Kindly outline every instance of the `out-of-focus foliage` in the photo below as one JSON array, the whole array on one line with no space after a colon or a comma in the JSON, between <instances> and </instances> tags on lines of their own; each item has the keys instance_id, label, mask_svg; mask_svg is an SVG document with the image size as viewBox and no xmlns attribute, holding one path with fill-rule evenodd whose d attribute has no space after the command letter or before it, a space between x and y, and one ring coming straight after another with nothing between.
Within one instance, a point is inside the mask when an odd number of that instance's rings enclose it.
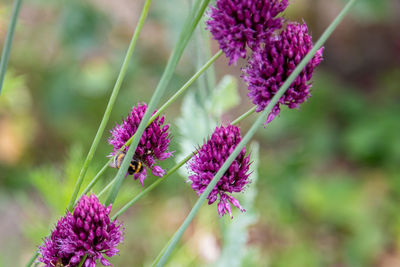
<instances>
[{"instance_id":1,"label":"out-of-focus foliage","mask_svg":"<svg viewBox=\"0 0 400 267\"><path fill-rule=\"evenodd\" d=\"M249 212L222 221L227 229L242 223L239 217L248 219L248 236L242 266L400 266L400 177L399 173L400 153L400 34L399 1L360 0L351 14L327 42L323 62L314 75L313 97L298 110L284 110L271 124L259 130L256 138L260 145L257 192L253 205L244 206ZM57 219L62 215L85 156L96 132L140 11L144 1L50 1L36 0L23 2L3 91L0 97L0 259L0 266L23 266ZM244 63L229 67L222 56L215 68L221 90L216 92L210 76L193 86L192 91L165 111L166 119L171 125L173 136L172 150L177 151L176 156L195 149L216 125L214 120L229 121L251 108L245 84L240 81L240 68ZM148 266L179 226L198 197L177 174L171 176L120 218L125 224L125 240L121 247L121 255L112 260L115 266ZM187 0L168 1L154 1L107 129L120 122L139 101L149 101L190 6ZM215 266L220 257L229 257L229 246L237 248L223 237L216 205L204 205L169 262L169 266ZM292 0L287 12L288 18L307 21L315 41L346 1ZM204 40L197 36L191 43L178 67L164 99L173 94L208 58ZM90 180L106 161L111 148L106 142L106 132L86 178ZM143 189L138 182L128 178L117 200L115 210ZM3 44L12 6L12 0L0 1L0 43ZM116 173L110 168L93 192L98 193ZM254 117L250 117L239 124L245 134ZM170 169L176 162L171 160L162 164ZM150 177L145 182L145 187L158 178ZM196 142L181 141L196 136ZM212 42L212 52L217 50L216 42ZM242 239L247 233L238 231ZM243 197L252 191L251 185ZM236 90L241 98L238 104Z\"/></svg>"}]
</instances>

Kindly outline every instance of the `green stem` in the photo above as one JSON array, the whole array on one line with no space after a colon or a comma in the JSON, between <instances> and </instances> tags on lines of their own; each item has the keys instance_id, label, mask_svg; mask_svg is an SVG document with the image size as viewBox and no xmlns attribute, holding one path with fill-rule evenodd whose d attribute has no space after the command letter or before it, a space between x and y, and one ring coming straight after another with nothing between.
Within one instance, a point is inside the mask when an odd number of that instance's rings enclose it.
<instances>
[{"instance_id":1,"label":"green stem","mask_svg":"<svg viewBox=\"0 0 400 267\"><path fill-rule=\"evenodd\" d=\"M38 252L34 252L36 253L31 257L29 261L26 265L26 267L30 267L34 262L38 256L39 254Z\"/></svg>"},{"instance_id":2,"label":"green stem","mask_svg":"<svg viewBox=\"0 0 400 267\"><path fill-rule=\"evenodd\" d=\"M216 85L216 78L215 67L213 64L206 72L206 77L207 85L209 92L215 89ZM211 45L210 41L211 39L209 35L209 32L203 27L201 32L202 32L204 42L206 47L205 52L207 57L209 57L211 54Z\"/></svg>"},{"instance_id":3,"label":"green stem","mask_svg":"<svg viewBox=\"0 0 400 267\"><path fill-rule=\"evenodd\" d=\"M164 180L175 172L195 155L199 151L195 150L178 163L161 178L157 180L154 182L143 191L136 196L130 201L122 208L118 211L117 211L113 217L113 219L114 219L122 214L130 207L145 195L151 191L157 186ZM234 121L236 122L231 124L236 124L240 122L242 120L247 117L242 115ZM113 179L107 186L98 196L100 196L114 181ZM253 107L252 109L251 109L244 114L246 114L253 110L254 113Z\"/></svg>"},{"instance_id":4,"label":"green stem","mask_svg":"<svg viewBox=\"0 0 400 267\"><path fill-rule=\"evenodd\" d=\"M253 107L249 110L233 121L232 120L231 124L236 124L238 123L252 114L256 111L256 106Z\"/></svg>"},{"instance_id":5,"label":"green stem","mask_svg":"<svg viewBox=\"0 0 400 267\"><path fill-rule=\"evenodd\" d=\"M81 197L90 191L93 187L98 181L103 173L104 173L107 168L109 164L110 160L109 160L96 175L91 181L88 185L83 191L81 194L76 200L74 204L74 208L75 207Z\"/></svg>"},{"instance_id":6,"label":"green stem","mask_svg":"<svg viewBox=\"0 0 400 267\"><path fill-rule=\"evenodd\" d=\"M132 38L124 60L110 98L98 130L92 144L84 163L77 181L75 187L73 194L69 202L68 206L68 210L72 211L75 201L91 161L97 148L109 119L110 115L123 81L125 77L136 43L145 21L150 7L151 0L146 0L140 17Z\"/></svg>"},{"instance_id":7,"label":"green stem","mask_svg":"<svg viewBox=\"0 0 400 267\"><path fill-rule=\"evenodd\" d=\"M102 191L96 196L99 198L106 192L109 190L114 183L115 182L115 178L113 179L112 179L106 187L102 189Z\"/></svg>"},{"instance_id":8,"label":"green stem","mask_svg":"<svg viewBox=\"0 0 400 267\"><path fill-rule=\"evenodd\" d=\"M0 62L0 94L2 93L1 92L5 76L10 55L12 44L13 38L15 31L17 20L21 6L22 2L22 0L15 0L12 12L10 23L8 28L6 37L4 45Z\"/></svg>"},{"instance_id":9,"label":"green stem","mask_svg":"<svg viewBox=\"0 0 400 267\"><path fill-rule=\"evenodd\" d=\"M86 253L85 255L80 262L78 266L78 267L82 267L88 255Z\"/></svg>"},{"instance_id":10,"label":"green stem","mask_svg":"<svg viewBox=\"0 0 400 267\"><path fill-rule=\"evenodd\" d=\"M205 1L198 0L195 4L190 14L186 20L177 44L174 49L158 85L152 97L144 115L140 123L120 168L116 176L116 180L106 201L106 207L110 204L114 203L121 186L131 160L135 152L140 139L147 125L151 115L154 111L157 104L161 98L168 84L172 77L174 71L191 36L206 8L210 0L203 0Z\"/></svg>"},{"instance_id":11,"label":"green stem","mask_svg":"<svg viewBox=\"0 0 400 267\"><path fill-rule=\"evenodd\" d=\"M170 255L185 231L197 213L211 191L234 160L243 148L250 140L253 136L258 128L266 121L268 115L279 100L297 76L328 38L344 17L356 0L350 0L348 3L340 13L325 31L315 45L298 65L272 99L268 106L262 112L249 130L219 170L200 197L180 227L172 238L165 252L159 261L156 266L164 266Z\"/></svg>"},{"instance_id":12,"label":"green stem","mask_svg":"<svg viewBox=\"0 0 400 267\"><path fill-rule=\"evenodd\" d=\"M171 241L170 239L162 249L155 259L152 263L151 267L157 266L156 265L164 253L168 247Z\"/></svg>"},{"instance_id":13,"label":"green stem","mask_svg":"<svg viewBox=\"0 0 400 267\"><path fill-rule=\"evenodd\" d=\"M201 28L205 25L202 25L202 20L198 23L202 26L197 29L196 28L195 39L196 61L196 68L198 68L204 64L204 59L210 57L205 57L205 54L203 50L204 47L202 38L201 33ZM196 92L200 100L199 102L201 103L202 107L205 112L205 103L206 99L209 94L209 89L206 84L206 75L203 75L202 77L197 80L197 85L198 89ZM207 124L209 123L207 119Z\"/></svg>"}]
</instances>

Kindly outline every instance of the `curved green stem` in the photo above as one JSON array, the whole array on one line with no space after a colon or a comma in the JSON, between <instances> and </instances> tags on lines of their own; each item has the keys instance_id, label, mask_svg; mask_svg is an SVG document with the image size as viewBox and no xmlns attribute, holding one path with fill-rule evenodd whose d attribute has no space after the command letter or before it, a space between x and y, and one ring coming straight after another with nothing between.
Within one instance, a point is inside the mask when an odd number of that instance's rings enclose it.
<instances>
[{"instance_id":1,"label":"curved green stem","mask_svg":"<svg viewBox=\"0 0 400 267\"><path fill-rule=\"evenodd\" d=\"M249 110L233 121L232 120L231 124L238 124L238 123L252 114L256 111L256 106L253 107Z\"/></svg>"},{"instance_id":2,"label":"curved green stem","mask_svg":"<svg viewBox=\"0 0 400 267\"><path fill-rule=\"evenodd\" d=\"M22 2L22 0L15 0L12 12L10 23L8 28L6 37L4 45L0 62L0 95L2 88L8 63L12 45L12 43L15 31L17 20L21 6Z\"/></svg>"},{"instance_id":3,"label":"curved green stem","mask_svg":"<svg viewBox=\"0 0 400 267\"><path fill-rule=\"evenodd\" d=\"M101 192L98 194L97 195L98 198L100 198L103 194L109 190L114 183L115 182L115 178L111 180L107 186L103 188Z\"/></svg>"},{"instance_id":4,"label":"curved green stem","mask_svg":"<svg viewBox=\"0 0 400 267\"><path fill-rule=\"evenodd\" d=\"M176 245L189 225L200 209L200 208L214 187L231 164L243 148L250 140L254 135L256 131L266 120L268 115L279 100L294 80L305 66L322 46L349 10L356 0L350 0L348 3L336 18L325 31L315 45L303 59L280 88L266 108L261 113L241 141L218 171L198 200L180 227L171 239L169 244L156 266L164 266Z\"/></svg>"},{"instance_id":5,"label":"curved green stem","mask_svg":"<svg viewBox=\"0 0 400 267\"><path fill-rule=\"evenodd\" d=\"M100 141L110 116L113 107L125 76L138 38L143 26L147 16L150 6L151 0L146 0L137 25L133 35L128 49L123 63L120 70L117 80L114 87L98 130L92 144L84 163L77 181L75 186L74 191L68 205L68 210L72 211L73 207L79 191L82 184L90 163L92 159Z\"/></svg>"},{"instance_id":6,"label":"curved green stem","mask_svg":"<svg viewBox=\"0 0 400 267\"><path fill-rule=\"evenodd\" d=\"M107 206L114 203L123 181L125 175L128 169L130 162L135 152L140 139L147 125L151 115L155 110L155 108L162 96L169 82L187 44L193 32L204 12L210 0L203 0L205 1L198 0L195 4L190 14L186 20L177 44L174 49L158 85L149 103L145 113L140 123L120 168L116 176L116 180L106 201L105 204Z\"/></svg>"},{"instance_id":7,"label":"curved green stem","mask_svg":"<svg viewBox=\"0 0 400 267\"><path fill-rule=\"evenodd\" d=\"M168 247L171 241L170 239L165 245L157 256L152 263L151 267L157 266L156 265L161 258L164 253Z\"/></svg>"},{"instance_id":8,"label":"curved green stem","mask_svg":"<svg viewBox=\"0 0 400 267\"><path fill-rule=\"evenodd\" d=\"M83 191L81 194L76 200L74 204L74 208L75 207L80 198L84 195L89 192L98 181L103 173L104 173L107 168L110 161L111 160L109 160L96 175L91 181L88 185Z\"/></svg>"},{"instance_id":9,"label":"curved green stem","mask_svg":"<svg viewBox=\"0 0 400 267\"><path fill-rule=\"evenodd\" d=\"M30 267L34 262L38 256L39 254L38 252L34 252L36 253L31 257L29 261L26 265L26 267Z\"/></svg>"},{"instance_id":10,"label":"curved green stem","mask_svg":"<svg viewBox=\"0 0 400 267\"><path fill-rule=\"evenodd\" d=\"M82 267L88 255L86 253L85 255L80 262L78 266L78 267Z\"/></svg>"}]
</instances>

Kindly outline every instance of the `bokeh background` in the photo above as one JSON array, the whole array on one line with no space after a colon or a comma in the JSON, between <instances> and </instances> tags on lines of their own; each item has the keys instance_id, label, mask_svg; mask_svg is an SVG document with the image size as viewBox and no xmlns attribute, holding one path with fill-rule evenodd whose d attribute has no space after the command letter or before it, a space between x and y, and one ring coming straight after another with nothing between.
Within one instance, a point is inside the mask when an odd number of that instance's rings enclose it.
<instances>
[{"instance_id":1,"label":"bokeh background","mask_svg":"<svg viewBox=\"0 0 400 267\"><path fill-rule=\"evenodd\" d=\"M216 206L205 205L188 230L169 261L169 266L400 266L400 30L400 1L363 0L359 2L325 45L323 62L314 75L313 97L298 110L285 110L268 126L259 130L253 143L254 181L242 197L248 211L245 216L235 213L235 218L218 218ZM63 1L30 0L23 2L4 86L0 99L0 266L23 266L64 211L83 161L98 127L144 1L113 0ZM120 246L121 255L112 259L115 266L148 266L182 222L197 198L183 175L176 174L170 177L121 217L125 224L125 242ZM107 129L111 129L139 101L149 101L177 38L190 5L188 0L154 0ZM221 115L224 122L234 119L252 106L246 95L246 86L240 79L240 69L244 62L230 67L222 56L210 72L191 88L192 93L175 103L165 112L174 136L172 147L178 158L190 136L190 127L211 128L216 115ZM307 22L316 40L346 2L339 0L292 0L285 14L288 19ZM208 57L210 51L217 51L216 42L208 42L207 32L197 31L181 60L162 102L184 83ZM86 178L90 179L106 161L111 148L106 142L108 131L103 138ZM13 2L5 0L0 2L0 42L4 42ZM120 206L143 189L138 183L128 178L115 206ZM98 192L117 172L110 168L93 192ZM246 131L254 120L254 115L241 123L242 131ZM220 92L216 98L212 86L222 81ZM225 108L215 111L212 106L217 103ZM150 176L145 183L145 187L157 178ZM167 168L175 164L172 160L162 164ZM204 110L206 116L200 114L195 108ZM189 150L197 145L189 142Z\"/></svg>"}]
</instances>

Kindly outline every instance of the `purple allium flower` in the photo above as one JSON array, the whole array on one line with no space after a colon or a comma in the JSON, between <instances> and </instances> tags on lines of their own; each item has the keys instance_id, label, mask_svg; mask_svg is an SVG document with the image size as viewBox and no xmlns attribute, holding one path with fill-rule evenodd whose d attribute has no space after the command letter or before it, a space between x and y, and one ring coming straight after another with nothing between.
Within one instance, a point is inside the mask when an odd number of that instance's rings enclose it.
<instances>
[{"instance_id":1,"label":"purple allium flower","mask_svg":"<svg viewBox=\"0 0 400 267\"><path fill-rule=\"evenodd\" d=\"M264 110L278 90L300 62L313 47L312 37L309 35L307 25L291 22L287 26L277 37L272 37L270 42L265 46L254 51L252 56L244 70L244 79L248 84L249 91L248 95L257 107L257 112ZM266 123L271 122L280 112L280 104L286 105L290 108L296 108L308 98L311 96L310 91L311 84L309 82L313 74L314 68L321 63L323 48L321 48L297 77L279 101L273 108L269 115Z\"/></svg>"},{"instance_id":2,"label":"purple allium flower","mask_svg":"<svg viewBox=\"0 0 400 267\"><path fill-rule=\"evenodd\" d=\"M163 125L165 120L164 116L156 118L145 130L141 138L133 158L134 160L139 161L151 169L153 175L162 177L166 172L159 166L154 165L156 160L164 160L170 157L173 152L167 152L170 141L169 130L169 124ZM114 156L119 150L135 133L146 111L147 107L145 103L142 104L138 103L137 107L133 107L130 115L119 125L118 124L110 131L112 136L107 140L113 147L113 151L112 156ZM146 168L144 167L140 172L134 173L134 180L138 179L142 185L146 177ZM129 147L126 147L124 152L127 152Z\"/></svg>"},{"instance_id":3,"label":"purple allium flower","mask_svg":"<svg viewBox=\"0 0 400 267\"><path fill-rule=\"evenodd\" d=\"M106 208L99 201L96 196L92 194L89 198L85 195L81 198L72 214L68 211L66 215L59 220L50 237L46 238L43 245L39 248L41 256L39 261L44 263L46 267L60 266L58 264L62 264L61 266L78 266L83 257L88 255L83 266L88 267L95 267L97 259L102 264L106 266L113 266L103 255L104 253L108 258L116 255L119 251L116 247L123 239L122 225L115 220L111 222L109 216L111 205Z\"/></svg>"},{"instance_id":4,"label":"purple allium flower","mask_svg":"<svg viewBox=\"0 0 400 267\"><path fill-rule=\"evenodd\" d=\"M217 172L241 140L240 127L229 125L226 127L221 126L216 128L210 139L198 150L198 154L193 157L189 164L189 167L192 173L189 177L192 183L192 188L198 195L202 194ZM234 192L240 192L244 189L245 185L249 183L249 176L250 156L246 156L245 147L243 149L213 189L207 198L209 204L215 203L219 195L218 210L219 215L222 216L228 212L232 218L231 208L230 203L242 211L246 211L240 205L239 201L234 198L230 195Z\"/></svg>"},{"instance_id":5,"label":"purple allium flower","mask_svg":"<svg viewBox=\"0 0 400 267\"><path fill-rule=\"evenodd\" d=\"M210 19L206 22L207 28L211 31L213 38L219 42L220 47L229 59L229 64L236 63L239 57L246 58L246 45L253 49L268 40L272 33L276 30L281 28L283 19L277 16L287 8L288 4L288 0L217 0L215 7L211 7L209 14Z\"/></svg>"}]
</instances>

